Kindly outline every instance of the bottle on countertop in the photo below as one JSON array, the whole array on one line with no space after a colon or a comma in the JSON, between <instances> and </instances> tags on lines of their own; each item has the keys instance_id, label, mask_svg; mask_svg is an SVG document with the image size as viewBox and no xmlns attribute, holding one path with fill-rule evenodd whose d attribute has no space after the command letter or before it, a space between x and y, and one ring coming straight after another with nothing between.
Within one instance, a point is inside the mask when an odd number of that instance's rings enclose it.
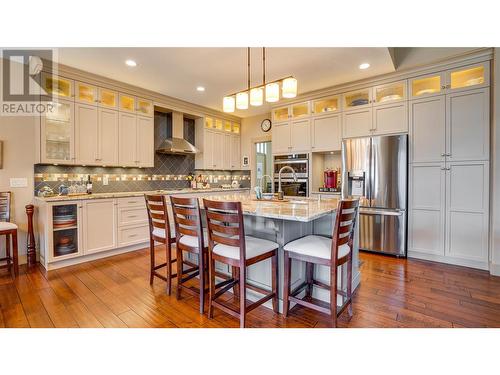
<instances>
[{"instance_id":1,"label":"bottle on countertop","mask_svg":"<svg viewBox=\"0 0 500 375\"><path fill-rule=\"evenodd\" d=\"M87 194L92 194L92 183L90 175L88 175L88 177L86 187Z\"/></svg>"}]
</instances>

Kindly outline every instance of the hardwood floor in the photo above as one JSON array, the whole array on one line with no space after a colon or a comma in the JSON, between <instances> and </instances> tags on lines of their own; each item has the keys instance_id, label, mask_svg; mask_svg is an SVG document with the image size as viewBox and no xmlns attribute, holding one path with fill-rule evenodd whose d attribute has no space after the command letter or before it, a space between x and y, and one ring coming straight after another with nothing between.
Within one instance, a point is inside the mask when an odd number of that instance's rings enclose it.
<instances>
[{"instance_id":1,"label":"hardwood floor","mask_svg":"<svg viewBox=\"0 0 500 375\"><path fill-rule=\"evenodd\" d=\"M45 273L41 267L29 272L22 266L20 276L14 280L4 269L0 274L0 327L239 327L239 321L216 309L213 320L199 314L197 298L185 294L182 300L177 301L174 296L165 296L165 282L156 279L152 288L149 284L149 257L147 249ZM485 271L416 260L406 260L361 253L361 284L355 293L353 303L354 317L348 322L344 313L338 322L339 327L500 327L500 277L492 277ZM248 314L248 327L329 327L328 316L297 306L290 311L290 317L286 319L264 307L260 307Z\"/></svg>"}]
</instances>

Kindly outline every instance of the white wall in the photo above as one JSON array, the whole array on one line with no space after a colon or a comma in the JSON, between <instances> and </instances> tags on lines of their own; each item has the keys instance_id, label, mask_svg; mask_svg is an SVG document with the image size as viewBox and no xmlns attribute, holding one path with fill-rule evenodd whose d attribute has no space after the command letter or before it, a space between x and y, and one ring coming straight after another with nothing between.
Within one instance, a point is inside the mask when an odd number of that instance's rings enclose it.
<instances>
[{"instance_id":1,"label":"white wall","mask_svg":"<svg viewBox=\"0 0 500 375\"><path fill-rule=\"evenodd\" d=\"M491 258L490 273L500 276L500 48L495 48L494 58L493 81L493 110L492 143L491 168L492 172L491 179L491 189L490 193L491 207Z\"/></svg>"}]
</instances>

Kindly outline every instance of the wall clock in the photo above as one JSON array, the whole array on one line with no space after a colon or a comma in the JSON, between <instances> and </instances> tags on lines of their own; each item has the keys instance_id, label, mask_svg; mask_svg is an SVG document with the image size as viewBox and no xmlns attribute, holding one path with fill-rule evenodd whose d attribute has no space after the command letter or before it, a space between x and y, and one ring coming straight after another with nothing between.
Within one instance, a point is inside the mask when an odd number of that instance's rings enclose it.
<instances>
[{"instance_id":1,"label":"wall clock","mask_svg":"<svg viewBox=\"0 0 500 375\"><path fill-rule=\"evenodd\" d=\"M263 132L267 132L271 129L272 125L271 120L269 119L264 119L261 124L261 128Z\"/></svg>"}]
</instances>

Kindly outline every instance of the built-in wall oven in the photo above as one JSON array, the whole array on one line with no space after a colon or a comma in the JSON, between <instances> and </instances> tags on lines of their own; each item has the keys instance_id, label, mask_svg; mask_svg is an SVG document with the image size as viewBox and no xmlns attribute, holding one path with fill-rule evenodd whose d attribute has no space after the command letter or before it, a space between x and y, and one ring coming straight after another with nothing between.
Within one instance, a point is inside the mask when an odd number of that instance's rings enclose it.
<instances>
[{"instance_id":1,"label":"built-in wall oven","mask_svg":"<svg viewBox=\"0 0 500 375\"><path fill-rule=\"evenodd\" d=\"M290 170L284 170L281 176L281 184L284 195L289 196L308 196L309 192L309 161L308 154L291 154L287 155L278 155L274 156L274 191L278 192L278 175L281 168L285 166L291 167L295 172L298 181L294 181L293 174Z\"/></svg>"}]
</instances>

